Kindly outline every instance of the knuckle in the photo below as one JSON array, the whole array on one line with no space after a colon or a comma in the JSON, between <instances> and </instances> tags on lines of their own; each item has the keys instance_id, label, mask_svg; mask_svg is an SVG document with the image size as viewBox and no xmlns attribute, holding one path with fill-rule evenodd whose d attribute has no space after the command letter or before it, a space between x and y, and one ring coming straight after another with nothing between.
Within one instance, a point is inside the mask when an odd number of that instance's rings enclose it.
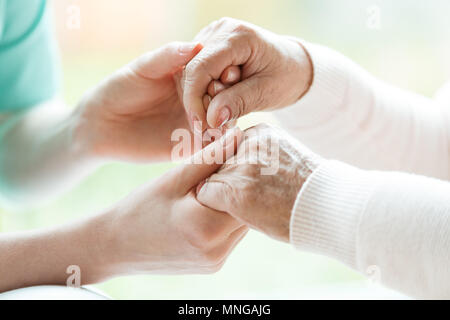
<instances>
[{"instance_id":1,"label":"knuckle","mask_svg":"<svg viewBox=\"0 0 450 320\"><path fill-rule=\"evenodd\" d=\"M203 68L205 63L204 59L203 59L196 57L190 61L186 66L185 70L186 80L187 82L190 78L191 79L195 78L195 75Z\"/></svg>"},{"instance_id":2,"label":"knuckle","mask_svg":"<svg viewBox=\"0 0 450 320\"><path fill-rule=\"evenodd\" d=\"M234 98L235 101L234 104L235 105L237 114L236 113L235 118L239 118L244 115L245 115L247 109L247 105L245 100L243 96L239 94L236 94Z\"/></svg>"},{"instance_id":3,"label":"knuckle","mask_svg":"<svg viewBox=\"0 0 450 320\"><path fill-rule=\"evenodd\" d=\"M247 37L253 37L256 33L256 32L253 28L246 24L242 22L236 22L233 28L233 32L238 34L243 35Z\"/></svg>"},{"instance_id":4,"label":"knuckle","mask_svg":"<svg viewBox=\"0 0 450 320\"><path fill-rule=\"evenodd\" d=\"M253 99L252 103L255 107L257 109L263 107L265 104L265 96L267 96L269 94L264 90L262 85L258 85L251 89L253 89L253 96L252 94Z\"/></svg>"}]
</instances>

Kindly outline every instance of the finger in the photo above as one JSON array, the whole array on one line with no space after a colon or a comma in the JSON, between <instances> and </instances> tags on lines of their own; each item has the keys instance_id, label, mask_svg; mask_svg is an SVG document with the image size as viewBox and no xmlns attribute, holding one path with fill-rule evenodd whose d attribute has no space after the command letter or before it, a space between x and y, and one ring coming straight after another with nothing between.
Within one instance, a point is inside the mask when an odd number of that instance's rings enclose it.
<instances>
[{"instance_id":1,"label":"finger","mask_svg":"<svg viewBox=\"0 0 450 320\"><path fill-rule=\"evenodd\" d=\"M239 66L232 65L232 66L227 67L223 72L220 78L221 82L224 84L228 85L232 85L240 81L241 79L241 70Z\"/></svg>"},{"instance_id":2,"label":"finger","mask_svg":"<svg viewBox=\"0 0 450 320\"><path fill-rule=\"evenodd\" d=\"M234 155L242 139L243 133L239 128L235 128L231 130L224 136L210 144L206 147L192 156L189 160L187 164L184 164L174 169L169 177L172 181L172 185L181 193L186 194L193 188L197 186L200 182L204 180L220 168L220 167L226 160Z\"/></svg>"},{"instance_id":3,"label":"finger","mask_svg":"<svg viewBox=\"0 0 450 320\"><path fill-rule=\"evenodd\" d=\"M242 227L244 224L232 217L227 213L218 211L204 206L199 203L196 198L195 192L192 189L183 199L179 205L181 209L177 212L190 212L189 219L186 223L189 223L193 233L206 235L210 240L216 244L222 243L228 239L232 233Z\"/></svg>"},{"instance_id":4,"label":"finger","mask_svg":"<svg viewBox=\"0 0 450 320\"><path fill-rule=\"evenodd\" d=\"M207 91L209 96L213 98L216 95L230 86L227 85L224 85L221 81L215 80L214 80L209 83Z\"/></svg>"},{"instance_id":5,"label":"finger","mask_svg":"<svg viewBox=\"0 0 450 320\"><path fill-rule=\"evenodd\" d=\"M240 68L236 66L230 66L222 73L221 80L215 80L211 81L208 87L207 91L210 97L213 97L219 93L232 85L236 83L240 80Z\"/></svg>"},{"instance_id":6,"label":"finger","mask_svg":"<svg viewBox=\"0 0 450 320\"><path fill-rule=\"evenodd\" d=\"M251 51L248 45L245 45L238 42L231 44L227 41L223 41L207 47L194 57L187 65L185 71L183 100L184 105L191 111L198 121L202 122L204 128L208 127L206 120L206 114L204 111L202 98L205 93L209 84L213 80L218 79L226 68L232 65L240 65L245 63L251 56Z\"/></svg>"},{"instance_id":7,"label":"finger","mask_svg":"<svg viewBox=\"0 0 450 320\"><path fill-rule=\"evenodd\" d=\"M172 42L156 50L146 53L131 63L130 66L136 73L146 78L155 79L174 73L184 66L197 54L201 51L202 45L198 43L180 42Z\"/></svg>"},{"instance_id":8,"label":"finger","mask_svg":"<svg viewBox=\"0 0 450 320\"><path fill-rule=\"evenodd\" d=\"M230 205L230 195L231 191L226 183L216 181L212 182L205 181L201 183L197 189L197 200L203 205L218 211L228 212L232 209Z\"/></svg>"},{"instance_id":9,"label":"finger","mask_svg":"<svg viewBox=\"0 0 450 320\"><path fill-rule=\"evenodd\" d=\"M208 107L207 114L207 123L213 128L217 128L222 126L231 120L234 120L246 114L264 107L262 104L261 92L264 92L264 80L253 78L249 78L234 85L222 91L213 98Z\"/></svg>"},{"instance_id":10,"label":"finger","mask_svg":"<svg viewBox=\"0 0 450 320\"><path fill-rule=\"evenodd\" d=\"M183 90L181 86L182 84L182 80L181 82L182 76L182 70L179 70L174 73L173 72L173 77L178 97L180 100L180 101L182 100L182 96Z\"/></svg>"},{"instance_id":11,"label":"finger","mask_svg":"<svg viewBox=\"0 0 450 320\"><path fill-rule=\"evenodd\" d=\"M203 96L203 106L206 113L206 111L212 99L210 95L208 94L207 94Z\"/></svg>"}]
</instances>

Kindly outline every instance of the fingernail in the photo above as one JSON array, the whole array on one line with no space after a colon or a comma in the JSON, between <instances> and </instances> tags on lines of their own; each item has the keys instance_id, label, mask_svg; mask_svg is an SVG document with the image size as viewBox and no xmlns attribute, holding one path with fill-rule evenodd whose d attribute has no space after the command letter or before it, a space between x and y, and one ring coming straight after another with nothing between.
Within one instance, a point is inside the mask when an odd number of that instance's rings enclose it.
<instances>
[{"instance_id":1,"label":"fingernail","mask_svg":"<svg viewBox=\"0 0 450 320\"><path fill-rule=\"evenodd\" d=\"M179 49L180 54L184 55L192 53L192 52L196 47L199 44L195 43L186 43L188 44L183 44L179 46L178 51Z\"/></svg>"},{"instance_id":2,"label":"fingernail","mask_svg":"<svg viewBox=\"0 0 450 320\"><path fill-rule=\"evenodd\" d=\"M232 68L228 73L226 79L226 81L230 82L235 81L236 81L238 77L237 72L238 71L233 70Z\"/></svg>"},{"instance_id":3,"label":"fingernail","mask_svg":"<svg viewBox=\"0 0 450 320\"><path fill-rule=\"evenodd\" d=\"M214 96L218 94L226 88L220 81L215 80L213 83Z\"/></svg>"},{"instance_id":4,"label":"fingernail","mask_svg":"<svg viewBox=\"0 0 450 320\"><path fill-rule=\"evenodd\" d=\"M227 122L230 120L231 114L230 109L227 107L223 107L220 111L218 116L217 123L217 127L221 127Z\"/></svg>"}]
</instances>

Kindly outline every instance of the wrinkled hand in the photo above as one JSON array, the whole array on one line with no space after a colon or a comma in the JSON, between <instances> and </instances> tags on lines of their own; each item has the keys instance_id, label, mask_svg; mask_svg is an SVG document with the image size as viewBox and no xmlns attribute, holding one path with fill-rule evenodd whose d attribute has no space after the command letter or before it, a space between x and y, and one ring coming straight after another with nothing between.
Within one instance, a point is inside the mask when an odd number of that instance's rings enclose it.
<instances>
[{"instance_id":1,"label":"wrinkled hand","mask_svg":"<svg viewBox=\"0 0 450 320\"><path fill-rule=\"evenodd\" d=\"M108 226L105 238L113 240L108 242L109 254L104 260L108 270L108 277L121 274L140 273L163 273L167 274L188 273L209 273L217 271L223 264L227 256L247 232L248 228L227 214L201 205L196 199L195 189L198 184L217 170L226 158L213 162L213 156L223 149L222 157L234 154L238 142L242 137L242 132L236 128L228 134L210 145L195 155L200 161L193 160L191 164L180 165L157 180L133 193L118 204L105 216Z\"/></svg>"},{"instance_id":2,"label":"wrinkled hand","mask_svg":"<svg viewBox=\"0 0 450 320\"><path fill-rule=\"evenodd\" d=\"M93 156L101 158L111 158L134 161L166 161L170 159L172 146L171 135L174 130L180 128L190 129L189 122L185 111L179 97L174 77L202 48L201 44L175 42L143 55L117 71L85 95L77 108L76 112L80 119L80 125L75 133Z\"/></svg>"},{"instance_id":3,"label":"wrinkled hand","mask_svg":"<svg viewBox=\"0 0 450 320\"><path fill-rule=\"evenodd\" d=\"M204 44L204 49L187 64L183 84L183 101L186 108L202 123L204 128L210 127L217 128L244 115L254 111L275 109L295 103L308 90L312 77L312 67L308 55L299 43L287 37L277 35L251 24L229 18L225 18L211 24L201 31L194 40ZM208 92L217 79L223 80L225 71L233 67L236 73L239 65L242 80L219 93L206 105Z\"/></svg>"},{"instance_id":4,"label":"wrinkled hand","mask_svg":"<svg viewBox=\"0 0 450 320\"><path fill-rule=\"evenodd\" d=\"M219 171L206 180L204 184L199 185L197 192L197 198L200 203L216 210L227 212L238 220L257 230L261 231L274 238L284 241L289 241L289 224L292 209L297 196L306 179L319 164L321 159L283 131L266 125L259 125L246 131L242 142L235 156L228 159Z\"/></svg>"}]
</instances>

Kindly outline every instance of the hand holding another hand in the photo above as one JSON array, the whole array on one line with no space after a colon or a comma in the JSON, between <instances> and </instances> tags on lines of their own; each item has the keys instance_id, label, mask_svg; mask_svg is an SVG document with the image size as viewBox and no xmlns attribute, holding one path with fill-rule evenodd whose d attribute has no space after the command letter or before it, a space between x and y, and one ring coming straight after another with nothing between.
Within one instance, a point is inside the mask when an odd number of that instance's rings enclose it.
<instances>
[{"instance_id":1,"label":"hand holding another hand","mask_svg":"<svg viewBox=\"0 0 450 320\"><path fill-rule=\"evenodd\" d=\"M274 238L284 241L289 241L289 227L291 212L298 193L308 177L322 160L317 156L283 131L266 125L259 125L247 130L235 156L228 159L219 171L208 178L204 184L199 187L197 198L200 203L216 210L227 212L239 221Z\"/></svg>"},{"instance_id":2,"label":"hand holding another hand","mask_svg":"<svg viewBox=\"0 0 450 320\"><path fill-rule=\"evenodd\" d=\"M312 67L308 54L298 42L287 37L277 35L254 25L229 18L225 18L212 23L201 31L194 40L204 44L204 49L191 60L186 66L183 87L183 102L186 108L200 121L207 127L217 128L244 115L254 111L271 110L283 107L294 103L307 91L312 80ZM238 71L240 66L241 80L218 94L208 103L204 103L212 85L219 79L223 81L229 69L233 68L235 75Z\"/></svg>"},{"instance_id":3,"label":"hand holding another hand","mask_svg":"<svg viewBox=\"0 0 450 320\"><path fill-rule=\"evenodd\" d=\"M232 250L244 236L248 230L246 226L229 215L204 206L196 200L195 191L198 184L217 170L225 160L224 157L216 164L216 155L224 156L234 154L243 132L236 128L195 155L192 163L181 165L126 198L104 215L100 216L107 236L102 238L111 240L105 242L106 249L102 250L102 277L106 278L122 274L144 273L175 274L198 273L210 273L219 270Z\"/></svg>"}]
</instances>

